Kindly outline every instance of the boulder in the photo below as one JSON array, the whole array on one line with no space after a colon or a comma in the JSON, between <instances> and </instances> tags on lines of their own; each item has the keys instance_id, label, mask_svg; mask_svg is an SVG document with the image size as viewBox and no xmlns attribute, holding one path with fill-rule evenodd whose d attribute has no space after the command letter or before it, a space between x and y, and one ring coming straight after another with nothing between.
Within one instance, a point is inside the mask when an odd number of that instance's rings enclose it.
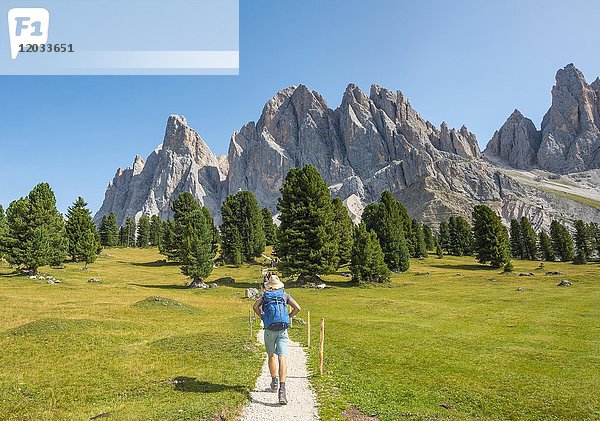
<instances>
[{"instance_id":1,"label":"boulder","mask_svg":"<svg viewBox=\"0 0 600 421\"><path fill-rule=\"evenodd\" d=\"M558 284L556 285L559 286L572 286L572 283L565 279L563 280Z\"/></svg>"},{"instance_id":2,"label":"boulder","mask_svg":"<svg viewBox=\"0 0 600 421\"><path fill-rule=\"evenodd\" d=\"M249 288L245 290L245 298L255 299L258 298L260 294L259 293L258 289L254 288Z\"/></svg>"}]
</instances>

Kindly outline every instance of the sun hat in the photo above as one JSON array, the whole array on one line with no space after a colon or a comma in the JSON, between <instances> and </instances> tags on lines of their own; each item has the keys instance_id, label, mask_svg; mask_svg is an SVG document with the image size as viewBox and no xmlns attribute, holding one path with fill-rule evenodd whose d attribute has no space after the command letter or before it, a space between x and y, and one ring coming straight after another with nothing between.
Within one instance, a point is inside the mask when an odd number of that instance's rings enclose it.
<instances>
[{"instance_id":1,"label":"sun hat","mask_svg":"<svg viewBox=\"0 0 600 421\"><path fill-rule=\"evenodd\" d=\"M281 281L277 275L273 274L264 282L265 289L270 290L275 290L284 288L284 284Z\"/></svg>"}]
</instances>

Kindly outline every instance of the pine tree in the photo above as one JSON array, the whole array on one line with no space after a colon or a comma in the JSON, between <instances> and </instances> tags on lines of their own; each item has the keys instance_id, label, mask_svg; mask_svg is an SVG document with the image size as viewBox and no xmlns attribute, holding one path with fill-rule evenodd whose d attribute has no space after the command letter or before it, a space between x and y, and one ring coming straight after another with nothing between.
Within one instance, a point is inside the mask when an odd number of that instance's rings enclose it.
<instances>
[{"instance_id":1,"label":"pine tree","mask_svg":"<svg viewBox=\"0 0 600 421\"><path fill-rule=\"evenodd\" d=\"M553 220L550 227L550 235L552 242L552 247L560 261L566 262L574 259L574 246L572 237L566 227L557 221Z\"/></svg>"},{"instance_id":2,"label":"pine tree","mask_svg":"<svg viewBox=\"0 0 600 421\"><path fill-rule=\"evenodd\" d=\"M182 273L192 279L190 287L197 287L202 285L205 278L209 276L213 269L214 252L212 243L213 239L212 227L210 225L201 209L195 209L188 213L183 217L179 219L180 227L180 242L178 246L179 259Z\"/></svg>"},{"instance_id":3,"label":"pine tree","mask_svg":"<svg viewBox=\"0 0 600 421\"><path fill-rule=\"evenodd\" d=\"M591 254L590 237L590 232L589 228L584 221L580 220L576 220L574 223L575 232L574 239L576 253L574 263L579 264L586 264Z\"/></svg>"},{"instance_id":4,"label":"pine tree","mask_svg":"<svg viewBox=\"0 0 600 421\"><path fill-rule=\"evenodd\" d=\"M433 232L430 226L426 224L422 224L422 228L425 242L427 251L428 250L435 250L436 246L435 239L433 235Z\"/></svg>"},{"instance_id":5,"label":"pine tree","mask_svg":"<svg viewBox=\"0 0 600 421\"><path fill-rule=\"evenodd\" d=\"M220 234L218 229L215 225L212 215L209 209L205 206L201 208L201 210L205 217L207 223L211 231L211 242L213 250L216 253L218 250L218 246L220 242Z\"/></svg>"},{"instance_id":6,"label":"pine tree","mask_svg":"<svg viewBox=\"0 0 600 421\"><path fill-rule=\"evenodd\" d=\"M67 211L66 234L68 242L68 252L74 262L83 261L87 264L95 261L95 256L101 251L100 236L96 229L96 225L93 223L91 213L87 208L87 204L82 197L78 197L74 203Z\"/></svg>"},{"instance_id":7,"label":"pine tree","mask_svg":"<svg viewBox=\"0 0 600 421\"><path fill-rule=\"evenodd\" d=\"M521 226L519 223L519 221L513 218L510 225L510 244L511 254L513 258L518 259L523 259L524 253L523 240L521 232Z\"/></svg>"},{"instance_id":8,"label":"pine tree","mask_svg":"<svg viewBox=\"0 0 600 421\"><path fill-rule=\"evenodd\" d=\"M276 238L276 233L277 227L273 221L273 216L269 210L266 207L262 209L263 222L265 235L266 245L269 246L273 246Z\"/></svg>"},{"instance_id":9,"label":"pine tree","mask_svg":"<svg viewBox=\"0 0 600 421\"><path fill-rule=\"evenodd\" d=\"M443 252L442 248L438 239L435 240L435 244L436 254L438 259L442 259L443 257Z\"/></svg>"},{"instance_id":10,"label":"pine tree","mask_svg":"<svg viewBox=\"0 0 600 421\"><path fill-rule=\"evenodd\" d=\"M222 220L221 231L223 244L222 253L225 262L238 265L238 256L244 261L251 261L263 253L266 245L264 226L263 214L253 193L249 191L240 191L234 195L229 195L221 208Z\"/></svg>"},{"instance_id":11,"label":"pine tree","mask_svg":"<svg viewBox=\"0 0 600 421\"><path fill-rule=\"evenodd\" d=\"M427 257L427 248L424 233L420 222L413 218L412 223L412 236L413 240L412 240L414 248L414 252L413 257L418 258Z\"/></svg>"},{"instance_id":12,"label":"pine tree","mask_svg":"<svg viewBox=\"0 0 600 421\"><path fill-rule=\"evenodd\" d=\"M406 208L401 202L395 201L396 202L401 221L402 221L402 231L408 251L409 256L416 256L416 250L418 246L415 242L415 238L412 229L412 220ZM392 197L390 192L391 199Z\"/></svg>"},{"instance_id":13,"label":"pine tree","mask_svg":"<svg viewBox=\"0 0 600 421\"><path fill-rule=\"evenodd\" d=\"M444 251L448 253L449 252L450 244L450 233L448 224L446 221L442 221L441 223L440 221L439 232L439 243L441 247Z\"/></svg>"},{"instance_id":14,"label":"pine tree","mask_svg":"<svg viewBox=\"0 0 600 421\"><path fill-rule=\"evenodd\" d=\"M107 242L106 247L113 247L119 245L119 229L116 216L112 211L107 218Z\"/></svg>"},{"instance_id":15,"label":"pine tree","mask_svg":"<svg viewBox=\"0 0 600 421\"><path fill-rule=\"evenodd\" d=\"M376 228L379 209L379 203L369 203L364 209L361 217L361 221L365 223L365 227L368 232L372 230L375 231L375 227Z\"/></svg>"},{"instance_id":16,"label":"pine tree","mask_svg":"<svg viewBox=\"0 0 600 421\"><path fill-rule=\"evenodd\" d=\"M137 232L137 247L148 247L150 243L150 218L146 215L142 215L138 221Z\"/></svg>"},{"instance_id":17,"label":"pine tree","mask_svg":"<svg viewBox=\"0 0 600 421\"><path fill-rule=\"evenodd\" d=\"M128 247L136 247L136 240L137 224L133 218L127 217L124 226L124 237L122 243L123 246Z\"/></svg>"},{"instance_id":18,"label":"pine tree","mask_svg":"<svg viewBox=\"0 0 600 421\"><path fill-rule=\"evenodd\" d=\"M596 223L593 222L589 224L590 236L590 241L591 241L590 245L592 249L592 252L595 252L596 256L600 258L600 226Z\"/></svg>"},{"instance_id":19,"label":"pine tree","mask_svg":"<svg viewBox=\"0 0 600 421\"><path fill-rule=\"evenodd\" d=\"M125 247L127 244L127 233L125 227L126 226L123 226L119 228L119 238L118 245L122 247Z\"/></svg>"},{"instance_id":20,"label":"pine tree","mask_svg":"<svg viewBox=\"0 0 600 421\"><path fill-rule=\"evenodd\" d=\"M108 220L106 215L103 215L100 222L98 226L98 231L101 245L106 247L108 244Z\"/></svg>"},{"instance_id":21,"label":"pine tree","mask_svg":"<svg viewBox=\"0 0 600 421\"><path fill-rule=\"evenodd\" d=\"M461 256L471 254L472 244L472 229L468 221L464 218L459 216L460 217L450 217L448 223L449 238L448 243L448 251L450 255Z\"/></svg>"},{"instance_id":22,"label":"pine tree","mask_svg":"<svg viewBox=\"0 0 600 421\"><path fill-rule=\"evenodd\" d=\"M390 271L385 262L383 253L380 244L374 231L367 232L365 224L361 223L353 229L353 244L351 254L351 262L350 267L353 281L357 283L372 282L383 282L389 280Z\"/></svg>"},{"instance_id":23,"label":"pine tree","mask_svg":"<svg viewBox=\"0 0 600 421\"><path fill-rule=\"evenodd\" d=\"M335 270L335 264L337 253L337 247L334 231L334 220L333 209L328 186L323 180L316 168L311 165L307 165L302 168L291 168L286 177L277 208L280 213L280 218L281 223L277 234L276 251L280 260L279 267L285 274L299 274L301 279L307 278L314 279L318 274L329 273Z\"/></svg>"},{"instance_id":24,"label":"pine tree","mask_svg":"<svg viewBox=\"0 0 600 421\"><path fill-rule=\"evenodd\" d=\"M6 253L9 263L18 266L22 266L35 274L40 266L61 264L64 260L67 252L65 237L65 227L63 218L56 208L56 201L53 191L47 183L40 183L29 193L28 197L20 199L11 203L7 211L6 217L8 225L8 231L5 242Z\"/></svg>"},{"instance_id":25,"label":"pine tree","mask_svg":"<svg viewBox=\"0 0 600 421\"><path fill-rule=\"evenodd\" d=\"M223 203L221 210L222 223L220 227L221 235L221 256L225 262L225 263L238 266L242 263L242 251L241 238L237 224L237 204L235 198L235 196L230 194Z\"/></svg>"},{"instance_id":26,"label":"pine tree","mask_svg":"<svg viewBox=\"0 0 600 421\"><path fill-rule=\"evenodd\" d=\"M158 215L153 215L150 220L150 226L149 237L150 245L154 247L159 247L160 249L160 245L162 238L162 222Z\"/></svg>"},{"instance_id":27,"label":"pine tree","mask_svg":"<svg viewBox=\"0 0 600 421\"><path fill-rule=\"evenodd\" d=\"M401 204L395 200L390 192L386 190L382 193L373 223L375 232L379 241L385 257L385 262L390 270L405 272L409 268L410 262L409 258L410 256L403 229L405 225L401 213Z\"/></svg>"},{"instance_id":28,"label":"pine tree","mask_svg":"<svg viewBox=\"0 0 600 421\"><path fill-rule=\"evenodd\" d=\"M4 259L6 254L6 237L8 233L8 225L6 219L5 213L4 212L4 208L0 204L0 259Z\"/></svg>"},{"instance_id":29,"label":"pine tree","mask_svg":"<svg viewBox=\"0 0 600 421\"><path fill-rule=\"evenodd\" d=\"M170 260L174 260L178 259L179 253L178 248L181 243L180 234L181 236L182 222L186 216L196 210L201 210L201 207L192 194L188 192L181 192L172 203L171 208L174 218L170 227L171 231L163 234L163 244L161 244L160 252Z\"/></svg>"},{"instance_id":30,"label":"pine tree","mask_svg":"<svg viewBox=\"0 0 600 421\"><path fill-rule=\"evenodd\" d=\"M523 255L525 259L532 260L537 260L537 236L531 224L527 218L523 216L520 222L520 227L522 239L523 249Z\"/></svg>"},{"instance_id":31,"label":"pine tree","mask_svg":"<svg viewBox=\"0 0 600 421\"><path fill-rule=\"evenodd\" d=\"M509 261L508 244L508 234L506 229L502 224L500 217L491 209L487 206L483 205L475 205L473 212L473 231L475 242L475 248L478 261L484 264L490 261L491 267L498 268L503 266Z\"/></svg>"},{"instance_id":32,"label":"pine tree","mask_svg":"<svg viewBox=\"0 0 600 421\"><path fill-rule=\"evenodd\" d=\"M552 242L550 238L546 232L540 230L539 236L539 240L538 249L541 256L543 260L550 261L556 261L556 256L552 246Z\"/></svg>"},{"instance_id":33,"label":"pine tree","mask_svg":"<svg viewBox=\"0 0 600 421\"><path fill-rule=\"evenodd\" d=\"M161 229L162 233L161 238L159 245L159 252L164 255L169 259L173 260L177 257L169 254L172 250L176 250L175 241L174 222L169 220L161 223Z\"/></svg>"},{"instance_id":34,"label":"pine tree","mask_svg":"<svg viewBox=\"0 0 600 421\"><path fill-rule=\"evenodd\" d=\"M339 198L334 198L332 201L334 216L334 231L336 238L338 252L337 259L337 267L349 263L351 258L353 239L352 237L354 225L346 207Z\"/></svg>"}]
</instances>

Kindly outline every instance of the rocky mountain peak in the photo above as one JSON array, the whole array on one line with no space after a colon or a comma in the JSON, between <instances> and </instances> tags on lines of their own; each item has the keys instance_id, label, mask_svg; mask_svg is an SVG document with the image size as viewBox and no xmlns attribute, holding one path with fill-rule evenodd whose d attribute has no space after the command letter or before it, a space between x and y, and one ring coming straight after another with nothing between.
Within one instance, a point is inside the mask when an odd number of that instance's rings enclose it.
<instances>
[{"instance_id":1,"label":"rocky mountain peak","mask_svg":"<svg viewBox=\"0 0 600 421\"><path fill-rule=\"evenodd\" d=\"M599 97L600 81L588 85L582 72L571 63L556 72L556 84L552 87L552 104L541 124L541 130L537 131L532 121L526 118L516 109L501 128L496 132L488 144L484 153L488 157L494 159L498 158L515 168L526 169L537 167L556 173L565 173L583 171L600 167L600 102Z\"/></svg>"}]
</instances>

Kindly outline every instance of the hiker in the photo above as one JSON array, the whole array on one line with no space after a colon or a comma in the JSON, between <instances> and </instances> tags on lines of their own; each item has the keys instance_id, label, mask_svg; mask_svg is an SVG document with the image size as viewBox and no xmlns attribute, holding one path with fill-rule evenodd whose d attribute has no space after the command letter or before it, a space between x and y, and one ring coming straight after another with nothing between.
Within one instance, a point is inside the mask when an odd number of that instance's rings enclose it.
<instances>
[{"instance_id":1,"label":"hiker","mask_svg":"<svg viewBox=\"0 0 600 421\"><path fill-rule=\"evenodd\" d=\"M256 301L253 306L253 310L263 320L264 328L264 339L267 355L268 353L268 365L271 377L272 378L270 387L273 392L278 390L278 397L279 403L283 405L287 404L286 387L287 367L286 358L288 339L288 334L287 330L290 324L291 318L298 313L301 309L297 302L287 293L284 290L284 285L277 275L269 273L264 277L264 283L265 291ZM279 365L279 383L277 376L277 369L275 359L276 354ZM287 314L287 307L288 303L292 308L291 313Z\"/></svg>"}]
</instances>

